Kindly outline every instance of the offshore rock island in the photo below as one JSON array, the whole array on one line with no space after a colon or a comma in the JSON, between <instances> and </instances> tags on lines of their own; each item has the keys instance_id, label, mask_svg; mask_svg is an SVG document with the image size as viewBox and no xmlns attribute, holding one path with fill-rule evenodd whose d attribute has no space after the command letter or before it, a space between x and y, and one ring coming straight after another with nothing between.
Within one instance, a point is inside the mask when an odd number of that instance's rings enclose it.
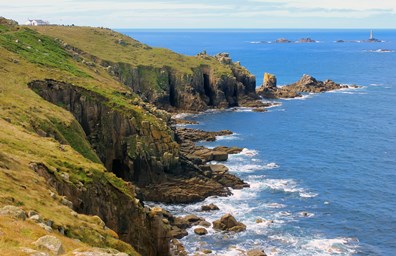
<instances>
[{"instance_id":1,"label":"offshore rock island","mask_svg":"<svg viewBox=\"0 0 396 256\"><path fill-rule=\"evenodd\" d=\"M1 144L0 149L0 237L6 235L7 253L40 255L47 253L58 256L65 253L76 255L158 255L183 254L183 247L175 238L186 236L186 229L197 224L211 226L198 216L176 217L161 208L145 206L144 201L171 203L188 203L201 201L210 196L230 196L230 188L241 189L250 185L228 172L227 166L207 163L211 161L227 161L228 155L241 152L242 148L218 147L210 149L194 144L199 141L213 141L217 136L230 135L231 131L210 132L176 127L171 113L200 112L210 109L221 109L246 106L263 110L272 104L262 102L259 98L289 98L301 96L302 91L314 93L344 88L344 86L330 81L321 82L309 76L290 86L277 88L275 75L265 74L264 85L256 91L256 78L238 62L233 62L226 52L212 57L203 52L194 57L181 55L166 49L153 48L109 29L87 27L61 26L26 27L0 17L0 103ZM214 224L218 230L243 232L247 226L226 215ZM194 232L199 235L205 235L207 231L201 228ZM206 210L216 210L216 205L202 207ZM254 255L265 255L262 251Z\"/></svg>"}]
</instances>

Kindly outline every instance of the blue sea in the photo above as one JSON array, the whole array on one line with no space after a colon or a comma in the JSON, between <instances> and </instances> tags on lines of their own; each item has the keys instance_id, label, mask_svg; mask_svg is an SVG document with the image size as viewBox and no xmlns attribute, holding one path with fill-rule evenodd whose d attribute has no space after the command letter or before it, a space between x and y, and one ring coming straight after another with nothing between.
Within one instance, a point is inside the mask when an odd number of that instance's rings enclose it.
<instances>
[{"instance_id":1,"label":"blue sea","mask_svg":"<svg viewBox=\"0 0 396 256\"><path fill-rule=\"evenodd\" d=\"M266 113L259 113L243 108L232 111L213 111L198 115L191 115L186 118L200 122L190 127L208 130L230 129L235 132L232 136L219 137L217 141L202 144L209 147L220 145L244 147L242 153L230 156L226 164L233 173L250 183L251 187L243 190L234 190L232 196L224 198L208 198L205 202L189 205L161 205L179 216L193 213L212 221L228 212L247 225L247 231L237 234L218 233L209 228L209 235L199 237L189 230L190 235L181 239L190 254L206 249L211 249L215 255L243 255L243 251L257 248L264 249L268 255L396 255L396 30L374 30L374 37L384 41L380 43L369 43L362 41L369 38L370 30L119 30L127 35L152 46L169 48L182 54L193 55L205 50L212 55L221 52L229 52L234 61L239 61L257 77L257 86L261 84L264 71L277 75L279 85L297 81L304 74L309 74L320 80L331 79L339 83L360 85L359 89L350 89L318 94L309 94L301 99L289 100L275 100L281 105L271 108ZM286 38L293 41L305 37L309 37L319 42L279 44L267 43L280 38ZM207 213L199 212L200 205L212 202L219 206L222 211ZM343 39L345 43L335 43ZM256 223L259 218L262 222Z\"/></svg>"}]
</instances>

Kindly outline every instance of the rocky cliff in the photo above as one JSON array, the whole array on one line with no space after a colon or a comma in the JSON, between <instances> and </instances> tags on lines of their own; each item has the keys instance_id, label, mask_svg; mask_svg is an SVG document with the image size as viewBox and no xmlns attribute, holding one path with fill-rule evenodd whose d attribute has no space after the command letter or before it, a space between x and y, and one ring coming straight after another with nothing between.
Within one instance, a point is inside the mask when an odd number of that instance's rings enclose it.
<instances>
[{"instance_id":1,"label":"rocky cliff","mask_svg":"<svg viewBox=\"0 0 396 256\"><path fill-rule=\"evenodd\" d=\"M79 255L76 250L93 253L98 251L96 247L105 247L132 255L169 255L169 226L160 218L155 217L141 200L181 203L194 202L213 195L230 195L229 187L241 188L247 185L220 166L197 166L194 158L181 151L174 132L169 125L170 115L157 107L174 111L184 110L195 111L239 105L257 97L254 90L255 78L245 69L237 63L233 63L226 53L213 57L205 55L194 57L180 55L165 49L152 48L108 29L50 26L33 30L0 17L0 124L0 208L5 207L5 217L1 214L0 238L5 232L9 239L5 247L0 246L0 254L20 254L24 250L46 253L31 243L51 233L64 243L64 253ZM18 219L18 230L26 230L19 235L11 228L16 221L7 209L37 217L30 220ZM206 160L208 156L226 159L227 153L205 152L201 157Z\"/></svg>"},{"instance_id":2,"label":"rocky cliff","mask_svg":"<svg viewBox=\"0 0 396 256\"><path fill-rule=\"evenodd\" d=\"M77 60L89 66L94 69L100 66L104 68L115 78L130 88L144 100L169 111L201 111L213 108L224 108L244 105L245 101L253 100L258 98L255 91L256 83L256 78L238 62L233 62L228 53L222 53L215 56L210 56L205 53L201 53L194 57L183 56L169 51L159 53L157 49L146 46L130 38L111 31L110 37L119 38L107 45L112 47L113 54L132 55L127 59L118 58L96 50L95 55L89 49L93 46L84 44L77 40L76 35L66 33L74 29L61 27L56 29L40 27L36 29L42 33L56 36L66 50ZM96 29L85 31L92 40L103 41L103 35L107 35L110 31ZM150 63L153 58L157 63Z\"/></svg>"}]
</instances>

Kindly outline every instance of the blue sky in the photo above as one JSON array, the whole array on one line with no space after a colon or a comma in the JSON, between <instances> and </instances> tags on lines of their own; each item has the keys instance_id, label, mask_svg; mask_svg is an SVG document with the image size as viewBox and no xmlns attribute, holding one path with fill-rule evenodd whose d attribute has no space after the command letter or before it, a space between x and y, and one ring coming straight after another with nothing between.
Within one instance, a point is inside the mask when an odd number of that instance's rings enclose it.
<instances>
[{"instance_id":1,"label":"blue sky","mask_svg":"<svg viewBox=\"0 0 396 256\"><path fill-rule=\"evenodd\" d=\"M197 1L187 0L183 1L175 0L56 0L19 0L15 1L5 0L0 0L0 15L24 23L28 18L43 19L55 24L70 24L96 26L103 26L113 28L396 28L396 0L256 0L207 0Z\"/></svg>"}]
</instances>

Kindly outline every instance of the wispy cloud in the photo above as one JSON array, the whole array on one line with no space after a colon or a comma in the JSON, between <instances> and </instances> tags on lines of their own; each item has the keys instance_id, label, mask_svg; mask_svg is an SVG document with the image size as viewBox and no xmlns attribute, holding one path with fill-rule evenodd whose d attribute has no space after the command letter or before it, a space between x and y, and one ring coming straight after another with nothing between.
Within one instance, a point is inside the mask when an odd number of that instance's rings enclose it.
<instances>
[{"instance_id":1,"label":"wispy cloud","mask_svg":"<svg viewBox=\"0 0 396 256\"><path fill-rule=\"evenodd\" d=\"M40 18L56 23L117 27L264 27L305 27L312 24L311 20L315 19L315 26L329 27L334 25L348 27L352 24L376 24L376 26L388 27L392 24L396 24L396 1L342 0L251 0L203 0L199 1L187 0L93 0L59 0L55 1L43 0L20 0L16 2L10 2L0 3L0 15L15 19L22 22L29 18ZM330 19L338 19L337 24ZM379 15L382 19L376 19ZM361 22L364 18L367 22Z\"/></svg>"}]
</instances>

